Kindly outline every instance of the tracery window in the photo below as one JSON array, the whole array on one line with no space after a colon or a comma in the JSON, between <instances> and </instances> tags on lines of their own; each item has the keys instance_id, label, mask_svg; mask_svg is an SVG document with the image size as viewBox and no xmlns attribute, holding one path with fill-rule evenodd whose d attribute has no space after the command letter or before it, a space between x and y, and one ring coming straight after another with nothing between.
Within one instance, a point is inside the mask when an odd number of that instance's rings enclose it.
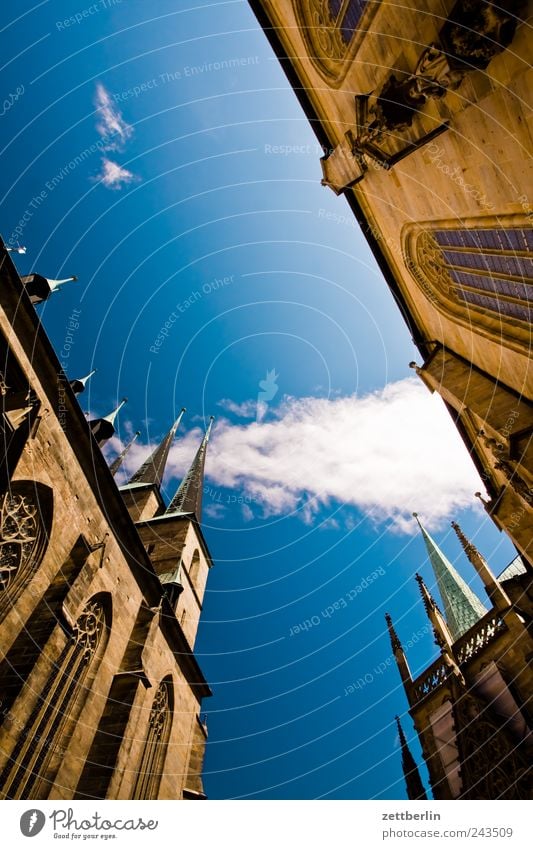
<instances>
[{"instance_id":1,"label":"tracery window","mask_svg":"<svg viewBox=\"0 0 533 849\"><path fill-rule=\"evenodd\" d=\"M52 520L52 493L49 488L37 482L25 481L14 481L7 492L0 496L0 617L10 609L39 566L49 537Z\"/></svg>"},{"instance_id":2,"label":"tracery window","mask_svg":"<svg viewBox=\"0 0 533 849\"><path fill-rule=\"evenodd\" d=\"M5 798L18 799L45 798L47 794L43 783L54 780L49 771L55 772L59 766L61 750L69 741L65 736L66 727L80 708L88 689L84 684L90 671L94 673L103 653L108 632L105 599L95 597L87 605L79 617L65 646L53 668L39 696L10 756L9 760L0 777L0 790Z\"/></svg>"},{"instance_id":3,"label":"tracery window","mask_svg":"<svg viewBox=\"0 0 533 849\"><path fill-rule=\"evenodd\" d=\"M172 699L172 684L170 678L161 681L154 698L149 716L148 731L134 788L132 794L132 799L152 799L157 798L165 761L172 721L173 704Z\"/></svg>"},{"instance_id":4,"label":"tracery window","mask_svg":"<svg viewBox=\"0 0 533 849\"><path fill-rule=\"evenodd\" d=\"M295 0L295 8L302 33L309 46L310 59L322 75L334 83L340 83L360 41L355 37L358 32L365 33L371 17L376 10L379 2L367 0Z\"/></svg>"},{"instance_id":5,"label":"tracery window","mask_svg":"<svg viewBox=\"0 0 533 849\"><path fill-rule=\"evenodd\" d=\"M479 326L497 335L499 342L504 336L517 341L528 341L533 315L533 227L512 225L507 226L458 228L440 227L432 223L427 229L421 225L407 228L404 247L407 266L428 297L443 311L453 313L466 324Z\"/></svg>"}]
</instances>

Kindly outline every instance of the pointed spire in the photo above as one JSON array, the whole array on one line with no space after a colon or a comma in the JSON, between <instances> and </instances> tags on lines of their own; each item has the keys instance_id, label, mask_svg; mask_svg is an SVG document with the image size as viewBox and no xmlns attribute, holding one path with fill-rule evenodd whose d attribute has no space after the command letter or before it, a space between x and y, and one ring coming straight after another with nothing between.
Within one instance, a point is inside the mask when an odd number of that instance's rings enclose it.
<instances>
[{"instance_id":1,"label":"pointed spire","mask_svg":"<svg viewBox=\"0 0 533 849\"><path fill-rule=\"evenodd\" d=\"M435 576L444 608L447 625L454 641L467 631L487 613L487 609L458 573L419 521L417 512L413 514L419 525Z\"/></svg>"},{"instance_id":2,"label":"pointed spire","mask_svg":"<svg viewBox=\"0 0 533 849\"><path fill-rule=\"evenodd\" d=\"M402 766L409 800L427 800L427 795L423 785L419 771L413 756L410 750L402 728L399 716L395 716L396 720L402 755Z\"/></svg>"},{"instance_id":3,"label":"pointed spire","mask_svg":"<svg viewBox=\"0 0 533 849\"><path fill-rule=\"evenodd\" d=\"M473 543L468 540L459 525L453 520L451 524L469 560L476 570L484 585L492 604L500 610L511 605L511 600L494 575L485 559L476 548Z\"/></svg>"},{"instance_id":4,"label":"pointed spire","mask_svg":"<svg viewBox=\"0 0 533 849\"><path fill-rule=\"evenodd\" d=\"M385 617L387 624L393 654L395 658L400 674L400 675L408 696L409 698L409 687L412 682L412 679L406 656L400 641L393 625L390 615L386 612Z\"/></svg>"},{"instance_id":5,"label":"pointed spire","mask_svg":"<svg viewBox=\"0 0 533 849\"><path fill-rule=\"evenodd\" d=\"M444 617L432 596L426 586L421 576L417 573L414 577L418 583L426 612L433 628L436 644L441 648L445 648L450 651L454 641Z\"/></svg>"},{"instance_id":6,"label":"pointed spire","mask_svg":"<svg viewBox=\"0 0 533 849\"><path fill-rule=\"evenodd\" d=\"M89 421L89 426L100 447L102 447L115 433L114 423L119 412L123 405L127 402L127 398L123 398L116 408L107 416L92 420Z\"/></svg>"},{"instance_id":7,"label":"pointed spire","mask_svg":"<svg viewBox=\"0 0 533 849\"><path fill-rule=\"evenodd\" d=\"M167 434L155 450L150 455L134 475L130 479L127 483L142 483L153 484L161 486L166 465L170 449L183 415L186 410L182 408L176 420Z\"/></svg>"},{"instance_id":8,"label":"pointed spire","mask_svg":"<svg viewBox=\"0 0 533 849\"><path fill-rule=\"evenodd\" d=\"M73 276L59 280L46 278L38 274L32 273L32 274L24 276L21 279L30 298L31 302L35 305L47 300L52 293L58 290L59 287L68 282L75 281L79 278Z\"/></svg>"},{"instance_id":9,"label":"pointed spire","mask_svg":"<svg viewBox=\"0 0 533 849\"><path fill-rule=\"evenodd\" d=\"M187 513L194 513L199 522L201 518L203 486L204 480L204 472L207 447L214 419L211 415L208 427L188 473L182 481L174 497L168 507L166 513L182 512Z\"/></svg>"},{"instance_id":10,"label":"pointed spire","mask_svg":"<svg viewBox=\"0 0 533 849\"><path fill-rule=\"evenodd\" d=\"M80 378L75 378L69 382L72 389L75 395L79 395L85 390L88 380L96 373L97 369L93 369L89 374L84 377Z\"/></svg>"},{"instance_id":11,"label":"pointed spire","mask_svg":"<svg viewBox=\"0 0 533 849\"><path fill-rule=\"evenodd\" d=\"M134 443L140 435L140 431L136 431L129 443L124 447L122 451L109 466L110 471L113 476L116 474L122 465L125 458Z\"/></svg>"},{"instance_id":12,"label":"pointed spire","mask_svg":"<svg viewBox=\"0 0 533 849\"><path fill-rule=\"evenodd\" d=\"M109 414L102 418L106 421L113 425L120 410L127 402L128 398L123 398L114 410Z\"/></svg>"}]
</instances>

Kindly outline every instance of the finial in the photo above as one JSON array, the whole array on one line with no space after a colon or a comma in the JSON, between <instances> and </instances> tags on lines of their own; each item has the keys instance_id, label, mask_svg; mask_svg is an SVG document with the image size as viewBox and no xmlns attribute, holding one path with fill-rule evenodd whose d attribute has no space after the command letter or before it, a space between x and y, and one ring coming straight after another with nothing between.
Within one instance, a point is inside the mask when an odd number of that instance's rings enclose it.
<instances>
[{"instance_id":1,"label":"finial","mask_svg":"<svg viewBox=\"0 0 533 849\"><path fill-rule=\"evenodd\" d=\"M103 417L103 419L113 425L120 409L126 404L128 400L127 397L124 397L115 409L108 415Z\"/></svg>"},{"instance_id":2,"label":"finial","mask_svg":"<svg viewBox=\"0 0 533 849\"><path fill-rule=\"evenodd\" d=\"M121 466L126 456L134 443L140 435L140 431L137 430L128 444L124 447L122 451L109 466L110 471L113 476L117 473Z\"/></svg>"},{"instance_id":3,"label":"finial","mask_svg":"<svg viewBox=\"0 0 533 849\"><path fill-rule=\"evenodd\" d=\"M53 293L59 289L59 287L69 282L74 282L78 280L76 275L70 277L62 279L52 279L46 278L51 290L51 293Z\"/></svg>"},{"instance_id":4,"label":"finial","mask_svg":"<svg viewBox=\"0 0 533 849\"><path fill-rule=\"evenodd\" d=\"M81 394L85 389L86 385L88 381L97 371L97 369L93 369L89 374L84 377L80 378L76 378L70 381L69 382L72 389L75 395Z\"/></svg>"},{"instance_id":5,"label":"finial","mask_svg":"<svg viewBox=\"0 0 533 849\"><path fill-rule=\"evenodd\" d=\"M206 442L209 440L210 435L213 423L215 419L215 417L211 415L209 419L209 423L207 428L205 434L204 438Z\"/></svg>"},{"instance_id":6,"label":"finial","mask_svg":"<svg viewBox=\"0 0 533 849\"><path fill-rule=\"evenodd\" d=\"M419 573L415 573L415 580L417 581L424 605L426 612L428 615L437 608L436 603L431 595L428 590L422 577Z\"/></svg>"},{"instance_id":7,"label":"finial","mask_svg":"<svg viewBox=\"0 0 533 849\"><path fill-rule=\"evenodd\" d=\"M474 492L474 496L478 498L481 501L485 508L489 507L491 502L490 501L485 499L480 491Z\"/></svg>"},{"instance_id":8,"label":"finial","mask_svg":"<svg viewBox=\"0 0 533 849\"><path fill-rule=\"evenodd\" d=\"M402 646L394 627L390 614L386 613L385 616L389 632L389 634L393 651L399 650L402 651Z\"/></svg>"},{"instance_id":9,"label":"finial","mask_svg":"<svg viewBox=\"0 0 533 849\"><path fill-rule=\"evenodd\" d=\"M396 715L395 718L397 726L401 746L407 745L407 743L403 729L401 723L399 715Z\"/></svg>"},{"instance_id":10,"label":"finial","mask_svg":"<svg viewBox=\"0 0 533 849\"><path fill-rule=\"evenodd\" d=\"M479 555L478 551L474 544L468 540L458 523L454 521L451 521L451 526L455 532L461 544L463 549L469 558L474 555Z\"/></svg>"}]
</instances>

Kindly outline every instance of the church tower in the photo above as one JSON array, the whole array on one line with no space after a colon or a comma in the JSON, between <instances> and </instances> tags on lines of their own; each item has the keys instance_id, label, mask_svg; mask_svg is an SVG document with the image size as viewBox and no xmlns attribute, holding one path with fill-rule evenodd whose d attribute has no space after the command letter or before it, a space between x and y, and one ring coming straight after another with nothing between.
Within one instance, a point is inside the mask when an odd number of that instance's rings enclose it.
<instances>
[{"instance_id":1,"label":"church tower","mask_svg":"<svg viewBox=\"0 0 533 849\"><path fill-rule=\"evenodd\" d=\"M484 584L492 606L487 608L470 589L422 525L421 530L444 609L443 615L420 574L416 577L440 653L436 660L414 680L406 674L407 662L398 637L394 631L395 657L428 770L434 799L531 799L532 785L529 765L532 752L532 709L531 698L533 675L528 662L533 650L533 641L527 627L533 612L530 575L518 557L497 580L482 556L455 523L451 523L462 545ZM390 634L392 624L386 616Z\"/></svg>"}]
</instances>

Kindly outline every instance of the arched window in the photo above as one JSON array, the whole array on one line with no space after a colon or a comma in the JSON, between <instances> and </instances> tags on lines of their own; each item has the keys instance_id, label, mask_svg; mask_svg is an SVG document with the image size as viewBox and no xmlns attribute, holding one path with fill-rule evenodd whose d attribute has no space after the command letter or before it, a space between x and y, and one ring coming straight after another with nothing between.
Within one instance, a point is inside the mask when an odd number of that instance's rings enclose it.
<instances>
[{"instance_id":1,"label":"arched window","mask_svg":"<svg viewBox=\"0 0 533 849\"><path fill-rule=\"evenodd\" d=\"M196 549L194 552L189 569L189 576L191 581L196 591L197 589L196 584L200 568L201 563L199 551Z\"/></svg>"},{"instance_id":2,"label":"arched window","mask_svg":"<svg viewBox=\"0 0 533 849\"><path fill-rule=\"evenodd\" d=\"M0 497L0 619L13 606L22 591L38 568L43 558L50 533L52 522L53 496L50 488L37 482L21 480L12 482L8 491Z\"/></svg>"},{"instance_id":3,"label":"arched window","mask_svg":"<svg viewBox=\"0 0 533 849\"><path fill-rule=\"evenodd\" d=\"M365 34L371 19L380 2L365 0L295 0L295 9L301 31L309 49L309 57L319 72L332 84L340 84L359 45L360 39L356 37L357 33Z\"/></svg>"},{"instance_id":4,"label":"arched window","mask_svg":"<svg viewBox=\"0 0 533 849\"><path fill-rule=\"evenodd\" d=\"M165 761L172 722L173 700L172 683L170 677L161 682L156 692L149 715L148 730L144 745L136 781L132 793L132 799L157 799Z\"/></svg>"},{"instance_id":5,"label":"arched window","mask_svg":"<svg viewBox=\"0 0 533 849\"><path fill-rule=\"evenodd\" d=\"M436 307L467 326L481 328L501 341L505 337L510 341L529 345L533 310L533 227L512 225L502 226L440 227L435 221L427 225L408 226L404 236L404 252L407 267L428 298L433 301Z\"/></svg>"},{"instance_id":6,"label":"arched window","mask_svg":"<svg viewBox=\"0 0 533 849\"><path fill-rule=\"evenodd\" d=\"M60 762L59 756L69 741L73 728L65 728L79 712L88 691L87 678L90 673L94 674L104 651L109 629L109 608L106 597L94 597L87 605L75 624L70 637L53 668L16 743L9 760L0 777L0 790L5 798L17 799L46 798L48 790L43 786L52 782Z\"/></svg>"}]
</instances>

